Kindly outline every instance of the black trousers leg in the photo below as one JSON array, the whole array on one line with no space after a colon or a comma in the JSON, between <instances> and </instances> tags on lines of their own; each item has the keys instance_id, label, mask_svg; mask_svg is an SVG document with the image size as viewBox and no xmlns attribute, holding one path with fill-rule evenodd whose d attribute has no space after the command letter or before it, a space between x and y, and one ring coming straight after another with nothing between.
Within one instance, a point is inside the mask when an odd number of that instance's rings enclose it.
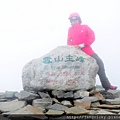
<instances>
[{"instance_id":1,"label":"black trousers leg","mask_svg":"<svg viewBox=\"0 0 120 120\"><path fill-rule=\"evenodd\" d=\"M108 89L110 86L111 85L107 77L106 76L105 71L104 64L100 57L95 53L96 54L92 54L91 57L93 57L96 61L99 67L98 75L100 79L101 83L103 87L103 88Z\"/></svg>"}]
</instances>

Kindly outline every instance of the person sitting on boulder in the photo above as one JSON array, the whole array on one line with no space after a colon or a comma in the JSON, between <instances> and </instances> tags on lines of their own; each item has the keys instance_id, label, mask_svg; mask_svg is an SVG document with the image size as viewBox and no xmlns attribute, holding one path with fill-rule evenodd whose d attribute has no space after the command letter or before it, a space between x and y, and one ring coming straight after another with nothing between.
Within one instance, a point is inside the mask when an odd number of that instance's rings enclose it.
<instances>
[{"instance_id":1,"label":"person sitting on boulder","mask_svg":"<svg viewBox=\"0 0 120 120\"><path fill-rule=\"evenodd\" d=\"M71 23L71 26L68 30L68 34L67 45L70 45L75 46L80 49L88 55L94 58L96 61L99 67L98 74L99 77L102 85L105 90L109 90L110 89L114 90L117 89L117 86L112 86L107 77L105 71L104 64L100 57L94 52L90 45L95 41L95 35L93 30L87 25L81 25L82 22L79 14L77 13L72 13L71 15L70 13L69 19Z\"/></svg>"}]
</instances>

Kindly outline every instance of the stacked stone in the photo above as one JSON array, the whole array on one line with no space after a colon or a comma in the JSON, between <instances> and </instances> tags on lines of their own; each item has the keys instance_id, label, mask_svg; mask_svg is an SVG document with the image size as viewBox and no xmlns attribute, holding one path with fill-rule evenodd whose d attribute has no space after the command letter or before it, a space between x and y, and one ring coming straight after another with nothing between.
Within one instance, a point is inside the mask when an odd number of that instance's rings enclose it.
<instances>
[{"instance_id":1,"label":"stacked stone","mask_svg":"<svg viewBox=\"0 0 120 120\"><path fill-rule=\"evenodd\" d=\"M36 119L53 119L60 117L60 118L69 115L96 115L105 114L116 115L120 115L120 91L118 90L110 90L106 92L102 87L97 86L90 90L86 90L66 91L61 91L57 90L49 91L40 91L36 93L34 92L28 92L23 90L19 92L15 92L7 91L3 93L0 93L0 116L4 116L5 118L9 118L14 117L11 115L20 115L22 116L29 115L29 117L36 117ZM38 115L38 117L35 116Z\"/></svg>"}]
</instances>

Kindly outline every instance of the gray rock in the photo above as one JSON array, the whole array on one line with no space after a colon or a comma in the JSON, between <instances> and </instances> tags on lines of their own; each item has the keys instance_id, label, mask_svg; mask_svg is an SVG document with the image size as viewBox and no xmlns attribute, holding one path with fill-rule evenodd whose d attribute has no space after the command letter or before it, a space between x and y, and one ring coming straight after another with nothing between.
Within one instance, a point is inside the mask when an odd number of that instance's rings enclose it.
<instances>
[{"instance_id":1,"label":"gray rock","mask_svg":"<svg viewBox=\"0 0 120 120\"><path fill-rule=\"evenodd\" d=\"M97 90L96 92L96 87L94 86L93 88L89 90L89 95L91 96L96 94L97 93L99 92Z\"/></svg>"},{"instance_id":2,"label":"gray rock","mask_svg":"<svg viewBox=\"0 0 120 120\"><path fill-rule=\"evenodd\" d=\"M107 111L118 114L119 112L120 114L120 110L112 109L113 110L109 109Z\"/></svg>"},{"instance_id":3,"label":"gray rock","mask_svg":"<svg viewBox=\"0 0 120 120\"><path fill-rule=\"evenodd\" d=\"M78 106L84 107L86 110L89 110L91 105L91 101L86 101L88 102L76 103L73 105Z\"/></svg>"},{"instance_id":4,"label":"gray rock","mask_svg":"<svg viewBox=\"0 0 120 120\"><path fill-rule=\"evenodd\" d=\"M46 108L46 109L50 109L62 111L65 111L65 109L69 108L63 105L57 104L58 103L51 105L47 107Z\"/></svg>"},{"instance_id":5,"label":"gray rock","mask_svg":"<svg viewBox=\"0 0 120 120\"><path fill-rule=\"evenodd\" d=\"M77 103L87 102L91 101L92 102L99 101L99 98L97 97L85 97L82 99L78 99L74 100L75 105Z\"/></svg>"},{"instance_id":6,"label":"gray rock","mask_svg":"<svg viewBox=\"0 0 120 120\"><path fill-rule=\"evenodd\" d=\"M23 90L21 91L20 92L20 93L15 94L16 98L17 96L19 100L32 100L39 97L40 96L34 93L31 93Z\"/></svg>"},{"instance_id":7,"label":"gray rock","mask_svg":"<svg viewBox=\"0 0 120 120\"><path fill-rule=\"evenodd\" d=\"M102 90L100 91L99 91L103 96L105 99L114 99L115 97L113 94L107 91L103 90Z\"/></svg>"},{"instance_id":8,"label":"gray rock","mask_svg":"<svg viewBox=\"0 0 120 120\"><path fill-rule=\"evenodd\" d=\"M102 110L98 110L97 113L98 114L102 114L106 115L110 114L114 114L115 113L109 112L106 110L100 109Z\"/></svg>"},{"instance_id":9,"label":"gray rock","mask_svg":"<svg viewBox=\"0 0 120 120\"><path fill-rule=\"evenodd\" d=\"M4 102L8 100L6 99L0 99L0 102Z\"/></svg>"},{"instance_id":10,"label":"gray rock","mask_svg":"<svg viewBox=\"0 0 120 120\"><path fill-rule=\"evenodd\" d=\"M69 91L71 92L67 92L56 97L61 98L73 98L73 91Z\"/></svg>"},{"instance_id":11,"label":"gray rock","mask_svg":"<svg viewBox=\"0 0 120 120\"><path fill-rule=\"evenodd\" d=\"M56 116L57 115L61 115L65 112L62 111L49 109L45 114L47 115L51 115Z\"/></svg>"},{"instance_id":12,"label":"gray rock","mask_svg":"<svg viewBox=\"0 0 120 120\"><path fill-rule=\"evenodd\" d=\"M42 92L38 92L38 94L39 94L41 98L50 98L50 95L48 93Z\"/></svg>"},{"instance_id":13,"label":"gray rock","mask_svg":"<svg viewBox=\"0 0 120 120\"><path fill-rule=\"evenodd\" d=\"M16 98L15 95L15 94L19 92L13 91L7 91L3 93L0 93L0 99L4 99L5 98L9 99L12 98Z\"/></svg>"},{"instance_id":14,"label":"gray rock","mask_svg":"<svg viewBox=\"0 0 120 120\"><path fill-rule=\"evenodd\" d=\"M65 100L60 103L63 104L65 106L72 107L73 106L70 101Z\"/></svg>"},{"instance_id":15,"label":"gray rock","mask_svg":"<svg viewBox=\"0 0 120 120\"><path fill-rule=\"evenodd\" d=\"M9 102L0 102L0 111L6 112L9 111L13 111L21 108L25 106L26 105L26 101L18 101L17 99Z\"/></svg>"},{"instance_id":16,"label":"gray rock","mask_svg":"<svg viewBox=\"0 0 120 120\"><path fill-rule=\"evenodd\" d=\"M99 107L93 108L91 106L90 110L96 110L94 111L98 110L103 109Z\"/></svg>"},{"instance_id":17,"label":"gray rock","mask_svg":"<svg viewBox=\"0 0 120 120\"><path fill-rule=\"evenodd\" d=\"M74 98L78 98L89 97L89 92L88 91L78 90L78 91L74 93Z\"/></svg>"},{"instance_id":18,"label":"gray rock","mask_svg":"<svg viewBox=\"0 0 120 120\"><path fill-rule=\"evenodd\" d=\"M44 113L40 110L42 109L29 105L26 106L17 110L11 111L13 112L5 113L3 114L6 115L8 114L9 116L10 114L17 115L23 115L27 114L27 115L31 114L36 115L44 115Z\"/></svg>"},{"instance_id":19,"label":"gray rock","mask_svg":"<svg viewBox=\"0 0 120 120\"><path fill-rule=\"evenodd\" d=\"M56 98L52 98L53 102L56 103L60 104L60 103Z\"/></svg>"},{"instance_id":20,"label":"gray rock","mask_svg":"<svg viewBox=\"0 0 120 120\"><path fill-rule=\"evenodd\" d=\"M99 105L100 105L99 101L95 101L97 102L92 102L91 105L91 107L95 107L94 108L98 106Z\"/></svg>"},{"instance_id":21,"label":"gray rock","mask_svg":"<svg viewBox=\"0 0 120 120\"><path fill-rule=\"evenodd\" d=\"M83 89L87 90L94 87L96 80L96 78L97 72L99 68L97 64L95 59L91 57L86 54L81 50L73 46L59 46L47 54L37 59L35 59L29 62L23 67L22 74L22 78L23 86L24 90L28 91L32 91L32 90L36 91L43 90L66 90L64 91L70 90L74 90Z\"/></svg>"},{"instance_id":22,"label":"gray rock","mask_svg":"<svg viewBox=\"0 0 120 120\"><path fill-rule=\"evenodd\" d=\"M99 92L100 91L104 91L105 89L100 85L96 85L95 88L96 86L96 91Z\"/></svg>"},{"instance_id":23,"label":"gray rock","mask_svg":"<svg viewBox=\"0 0 120 120\"><path fill-rule=\"evenodd\" d=\"M113 108L117 109L118 108L119 110L120 106L120 105L113 105L101 104L102 105L98 105L98 107L103 108L107 109L105 108L111 109L115 109Z\"/></svg>"},{"instance_id":24,"label":"gray rock","mask_svg":"<svg viewBox=\"0 0 120 120\"><path fill-rule=\"evenodd\" d=\"M108 99L102 100L102 104L103 103L111 105L120 105L120 98L117 98L113 99Z\"/></svg>"},{"instance_id":25,"label":"gray rock","mask_svg":"<svg viewBox=\"0 0 120 120\"><path fill-rule=\"evenodd\" d=\"M90 115L94 115L98 113L97 112L96 110L90 110L89 113Z\"/></svg>"},{"instance_id":26,"label":"gray rock","mask_svg":"<svg viewBox=\"0 0 120 120\"><path fill-rule=\"evenodd\" d=\"M116 98L120 98L120 90L108 90L107 93L108 91L111 95L113 99Z\"/></svg>"},{"instance_id":27,"label":"gray rock","mask_svg":"<svg viewBox=\"0 0 120 120\"><path fill-rule=\"evenodd\" d=\"M60 90L54 90L53 89L52 94L54 97L58 97L64 94L64 91Z\"/></svg>"},{"instance_id":28,"label":"gray rock","mask_svg":"<svg viewBox=\"0 0 120 120\"><path fill-rule=\"evenodd\" d=\"M38 107L46 108L47 106L52 105L52 99L50 98L44 98L40 99L37 99L33 100L32 105Z\"/></svg>"},{"instance_id":29,"label":"gray rock","mask_svg":"<svg viewBox=\"0 0 120 120\"><path fill-rule=\"evenodd\" d=\"M74 106L76 107L72 107L65 110L66 114L72 114L73 116L73 114L77 115L84 114L88 114L90 112L84 108L80 106Z\"/></svg>"},{"instance_id":30,"label":"gray rock","mask_svg":"<svg viewBox=\"0 0 120 120\"><path fill-rule=\"evenodd\" d=\"M41 112L45 113L46 111L46 109L40 106L33 106L38 108L42 111Z\"/></svg>"},{"instance_id":31,"label":"gray rock","mask_svg":"<svg viewBox=\"0 0 120 120\"><path fill-rule=\"evenodd\" d=\"M5 117L1 115L0 115L0 120L7 120L9 119Z\"/></svg>"},{"instance_id":32,"label":"gray rock","mask_svg":"<svg viewBox=\"0 0 120 120\"><path fill-rule=\"evenodd\" d=\"M1 97L4 93L5 92L0 92L0 98L3 98Z\"/></svg>"}]
</instances>

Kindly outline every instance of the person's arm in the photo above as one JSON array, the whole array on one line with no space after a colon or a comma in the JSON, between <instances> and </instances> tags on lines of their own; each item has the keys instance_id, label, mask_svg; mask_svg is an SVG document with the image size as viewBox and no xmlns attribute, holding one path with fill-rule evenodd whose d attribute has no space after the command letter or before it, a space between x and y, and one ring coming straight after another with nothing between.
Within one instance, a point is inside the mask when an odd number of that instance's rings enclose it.
<instances>
[{"instance_id":1,"label":"person's arm","mask_svg":"<svg viewBox=\"0 0 120 120\"><path fill-rule=\"evenodd\" d=\"M72 39L71 30L70 29L72 28L69 28L68 31L68 36L67 41L67 45L76 46L74 47L79 48L79 45L74 45Z\"/></svg>"},{"instance_id":2,"label":"person's arm","mask_svg":"<svg viewBox=\"0 0 120 120\"><path fill-rule=\"evenodd\" d=\"M68 32L68 36L67 41L67 45L72 45L72 41L70 29L69 27Z\"/></svg>"},{"instance_id":3,"label":"person's arm","mask_svg":"<svg viewBox=\"0 0 120 120\"><path fill-rule=\"evenodd\" d=\"M85 46L90 46L95 40L95 36L94 32L91 28L86 25L86 32L87 40L84 42Z\"/></svg>"}]
</instances>

